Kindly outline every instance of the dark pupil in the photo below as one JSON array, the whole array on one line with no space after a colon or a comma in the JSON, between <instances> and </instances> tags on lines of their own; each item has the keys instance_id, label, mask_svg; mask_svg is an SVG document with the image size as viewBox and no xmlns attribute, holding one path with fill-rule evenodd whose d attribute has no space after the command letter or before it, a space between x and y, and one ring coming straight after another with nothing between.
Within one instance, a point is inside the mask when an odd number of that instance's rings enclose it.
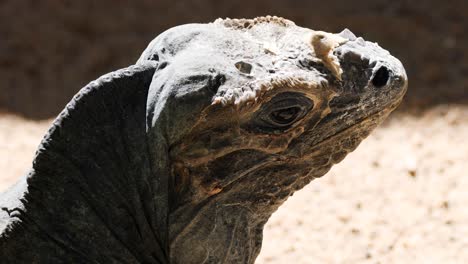
<instances>
[{"instance_id":1,"label":"dark pupil","mask_svg":"<svg viewBox=\"0 0 468 264\"><path fill-rule=\"evenodd\" d=\"M298 107L290 107L292 108L288 108L275 111L271 113L271 116L274 121L281 124L288 124L295 120L300 110Z\"/></svg>"}]
</instances>

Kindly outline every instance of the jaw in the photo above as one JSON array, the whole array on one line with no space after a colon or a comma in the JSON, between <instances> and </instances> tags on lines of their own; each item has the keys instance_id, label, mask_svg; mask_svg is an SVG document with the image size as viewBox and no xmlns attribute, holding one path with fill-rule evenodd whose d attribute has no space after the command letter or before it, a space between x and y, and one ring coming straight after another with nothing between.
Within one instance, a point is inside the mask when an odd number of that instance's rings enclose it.
<instances>
[{"instance_id":1,"label":"jaw","mask_svg":"<svg viewBox=\"0 0 468 264\"><path fill-rule=\"evenodd\" d=\"M174 263L202 263L207 260L215 262L230 262L253 263L261 248L262 234L263 227L269 218L288 197L298 190L302 188L315 178L323 176L335 164L339 162L350 152L354 150L365 137L379 124L385 119L398 103L394 103L385 108L326 138L311 146L312 138L300 138L292 141L287 151L279 154L270 154L252 150L238 150L205 165L201 171L192 170L193 173L203 173L208 177L218 177L219 191L215 193L201 192L197 199L188 201L177 208L170 215L170 250ZM177 255L182 251L191 251L191 254ZM182 259L189 255L191 259ZM306 132L301 136L307 136Z\"/></svg>"},{"instance_id":2,"label":"jaw","mask_svg":"<svg viewBox=\"0 0 468 264\"><path fill-rule=\"evenodd\" d=\"M302 144L303 148L311 149L312 152L323 152L322 150L328 146L341 145L347 148L351 153L358 145L346 143L352 138L360 142L364 139L380 124L385 120L392 111L396 109L401 102L403 97L403 93L399 98L392 103L389 103L380 110L375 110L366 115L359 116L359 112L353 119L358 120L348 125L338 117L331 120L326 117L317 125L316 129L323 131L323 132L317 135L316 133L311 133L309 143L306 145ZM351 112L358 112L357 110L352 108ZM354 146L353 148L347 147L347 145ZM337 117L332 114L329 116Z\"/></svg>"}]
</instances>

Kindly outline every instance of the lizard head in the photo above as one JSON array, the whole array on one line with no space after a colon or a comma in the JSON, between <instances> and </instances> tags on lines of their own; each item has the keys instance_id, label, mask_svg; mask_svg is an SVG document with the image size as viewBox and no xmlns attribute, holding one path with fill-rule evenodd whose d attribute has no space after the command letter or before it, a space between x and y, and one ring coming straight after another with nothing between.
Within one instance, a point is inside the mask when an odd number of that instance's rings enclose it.
<instances>
[{"instance_id":1,"label":"lizard head","mask_svg":"<svg viewBox=\"0 0 468 264\"><path fill-rule=\"evenodd\" d=\"M355 37L348 29L339 34L316 31L296 26L293 22L278 17L263 17L250 20L219 20L207 25L193 24L174 28L157 37L142 55L139 61L156 60L159 64L150 87L148 103L148 130L158 130L167 145L170 171L169 192L170 196L169 235L171 242L171 258L177 263L184 263L194 259L199 260L253 262L260 249L262 228L269 217L288 197L315 178L323 175L357 146L400 102L406 90L407 78L402 64L378 45ZM240 245L241 251L231 252L227 244L234 241ZM189 249L191 254L179 254Z\"/></svg>"}]
</instances>

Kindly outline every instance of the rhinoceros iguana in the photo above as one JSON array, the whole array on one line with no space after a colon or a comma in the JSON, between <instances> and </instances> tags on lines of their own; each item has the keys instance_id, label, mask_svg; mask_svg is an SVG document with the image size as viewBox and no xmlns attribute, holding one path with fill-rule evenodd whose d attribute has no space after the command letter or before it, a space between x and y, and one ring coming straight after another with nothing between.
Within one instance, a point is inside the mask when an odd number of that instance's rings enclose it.
<instances>
[{"instance_id":1,"label":"rhinoceros iguana","mask_svg":"<svg viewBox=\"0 0 468 264\"><path fill-rule=\"evenodd\" d=\"M348 30L334 34L302 28L288 20L276 17L262 17L254 19L221 19L209 24L189 24L169 29L151 42L135 65L105 75L83 88L59 115L39 146L30 174L0 197L0 259L2 263L253 263L261 248L263 227L272 213L290 196L315 178L323 175L350 152L399 104L406 90L407 78L402 64L378 45L356 37Z\"/></svg>"}]
</instances>

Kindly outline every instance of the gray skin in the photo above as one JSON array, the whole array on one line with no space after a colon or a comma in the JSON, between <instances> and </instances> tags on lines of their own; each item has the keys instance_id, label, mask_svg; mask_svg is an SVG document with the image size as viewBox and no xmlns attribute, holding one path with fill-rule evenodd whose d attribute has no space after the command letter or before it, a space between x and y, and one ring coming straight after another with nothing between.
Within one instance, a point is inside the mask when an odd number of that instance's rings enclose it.
<instances>
[{"instance_id":1,"label":"gray skin","mask_svg":"<svg viewBox=\"0 0 468 264\"><path fill-rule=\"evenodd\" d=\"M350 152L400 103L407 86L406 74L400 62L379 46L355 37L348 29L337 35L314 31L296 26L292 21L274 17L264 17L251 20L221 20L208 24L190 24L173 28L161 34L148 47L135 65L106 75L84 87L57 118L40 145L29 174L0 197L0 258L2 263L253 263L261 248L263 227L273 212L291 195L314 179L323 175Z\"/></svg>"}]
</instances>

